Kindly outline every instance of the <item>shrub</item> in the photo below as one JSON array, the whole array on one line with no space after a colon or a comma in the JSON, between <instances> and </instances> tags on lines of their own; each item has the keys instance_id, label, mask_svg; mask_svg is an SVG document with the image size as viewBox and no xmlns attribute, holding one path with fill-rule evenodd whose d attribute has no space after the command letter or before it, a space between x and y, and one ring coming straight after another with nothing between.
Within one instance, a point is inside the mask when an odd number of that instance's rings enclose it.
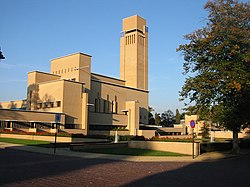
<instances>
[{"instance_id":1,"label":"shrub","mask_svg":"<svg viewBox=\"0 0 250 187\"><path fill-rule=\"evenodd\" d=\"M16 131L2 130L1 129L0 133L11 134L26 135L32 135L37 136L35 135L42 136L55 136L55 134L54 133L44 132L27 132L15 130ZM71 135L71 134L63 132L59 132L58 134L57 132L57 136L66 137L70 137Z\"/></svg>"},{"instance_id":2,"label":"shrub","mask_svg":"<svg viewBox=\"0 0 250 187\"><path fill-rule=\"evenodd\" d=\"M179 138L175 138L163 137L154 136L156 137L153 137L149 140L152 141L157 141L172 142L192 142L192 138L181 138L183 139Z\"/></svg>"},{"instance_id":3,"label":"shrub","mask_svg":"<svg viewBox=\"0 0 250 187\"><path fill-rule=\"evenodd\" d=\"M145 141L145 137L143 136L134 136L130 139L132 140L141 141Z\"/></svg>"}]
</instances>

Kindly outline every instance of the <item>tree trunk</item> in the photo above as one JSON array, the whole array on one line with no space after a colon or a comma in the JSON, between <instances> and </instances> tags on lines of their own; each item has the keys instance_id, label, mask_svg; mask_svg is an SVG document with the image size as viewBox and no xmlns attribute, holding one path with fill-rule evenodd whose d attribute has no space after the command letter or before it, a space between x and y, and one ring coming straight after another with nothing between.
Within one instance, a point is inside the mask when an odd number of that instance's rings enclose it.
<instances>
[{"instance_id":1,"label":"tree trunk","mask_svg":"<svg viewBox=\"0 0 250 187\"><path fill-rule=\"evenodd\" d=\"M235 128L235 130L233 130L233 146L232 153L237 154L239 154L240 149L238 139L238 132Z\"/></svg>"}]
</instances>

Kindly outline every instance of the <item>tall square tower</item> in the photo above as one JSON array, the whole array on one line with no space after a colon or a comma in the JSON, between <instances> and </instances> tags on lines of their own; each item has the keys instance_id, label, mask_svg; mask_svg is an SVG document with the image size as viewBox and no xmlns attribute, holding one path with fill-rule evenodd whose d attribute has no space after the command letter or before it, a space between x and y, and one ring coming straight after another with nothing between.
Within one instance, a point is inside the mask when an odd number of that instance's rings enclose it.
<instances>
[{"instance_id":1,"label":"tall square tower","mask_svg":"<svg viewBox=\"0 0 250 187\"><path fill-rule=\"evenodd\" d=\"M127 81L124 85L140 89L148 90L148 29L146 25L146 20L139 16L137 15L123 19L123 23L120 41L120 79Z\"/></svg>"}]
</instances>

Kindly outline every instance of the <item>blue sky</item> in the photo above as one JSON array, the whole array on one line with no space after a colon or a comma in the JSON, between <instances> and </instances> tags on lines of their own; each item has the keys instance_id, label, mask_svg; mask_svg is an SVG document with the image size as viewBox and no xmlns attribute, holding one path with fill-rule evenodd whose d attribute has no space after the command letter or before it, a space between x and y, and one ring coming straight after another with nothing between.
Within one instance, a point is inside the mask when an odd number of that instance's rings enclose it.
<instances>
[{"instance_id":1,"label":"blue sky","mask_svg":"<svg viewBox=\"0 0 250 187\"><path fill-rule=\"evenodd\" d=\"M0 0L1 7L0 16L0 44L3 53L6 58L0 62L0 101L6 101L22 99L26 98L27 72L34 70L49 72L51 59L77 52L81 52L92 55L92 72L98 73L114 77L119 78L119 51L120 33L122 25L122 19L135 14L139 15L146 19L149 30L149 77L150 105L154 108L156 112L162 112L170 109L175 112L175 109L180 109L184 107L184 103L179 102L179 94L185 78L182 74L182 69L183 59L180 53L175 52L178 46L187 42L183 39L183 35L187 34L205 25L207 13L203 8L206 0L105 0Z\"/></svg>"}]
</instances>

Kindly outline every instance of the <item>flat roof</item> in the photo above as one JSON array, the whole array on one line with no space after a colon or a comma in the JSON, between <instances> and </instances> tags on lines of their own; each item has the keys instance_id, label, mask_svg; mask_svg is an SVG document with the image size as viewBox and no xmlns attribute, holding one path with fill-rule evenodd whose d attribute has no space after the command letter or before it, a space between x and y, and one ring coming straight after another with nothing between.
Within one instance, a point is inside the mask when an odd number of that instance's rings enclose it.
<instances>
[{"instance_id":1,"label":"flat roof","mask_svg":"<svg viewBox=\"0 0 250 187\"><path fill-rule=\"evenodd\" d=\"M78 52L71 54L60 57L55 58L51 60L51 61L63 58L70 56L76 55L79 54L84 55L89 57L93 57L92 56L84 53Z\"/></svg>"},{"instance_id":2,"label":"flat roof","mask_svg":"<svg viewBox=\"0 0 250 187\"><path fill-rule=\"evenodd\" d=\"M116 78L108 76L95 73L91 73L91 75L101 76L102 77L111 79L119 81L125 82L127 81Z\"/></svg>"},{"instance_id":3,"label":"flat roof","mask_svg":"<svg viewBox=\"0 0 250 187\"><path fill-rule=\"evenodd\" d=\"M45 74L54 76L61 77L60 75L57 75L45 72L38 71L34 70L34 71L27 72L29 73L27 74L35 72Z\"/></svg>"},{"instance_id":4,"label":"flat roof","mask_svg":"<svg viewBox=\"0 0 250 187\"><path fill-rule=\"evenodd\" d=\"M149 91L147 90L145 90L137 88L127 86L123 85L121 85L117 84L104 81L101 80L91 79L91 81L98 82L105 84L111 85L124 88L138 91L149 93Z\"/></svg>"}]
</instances>

